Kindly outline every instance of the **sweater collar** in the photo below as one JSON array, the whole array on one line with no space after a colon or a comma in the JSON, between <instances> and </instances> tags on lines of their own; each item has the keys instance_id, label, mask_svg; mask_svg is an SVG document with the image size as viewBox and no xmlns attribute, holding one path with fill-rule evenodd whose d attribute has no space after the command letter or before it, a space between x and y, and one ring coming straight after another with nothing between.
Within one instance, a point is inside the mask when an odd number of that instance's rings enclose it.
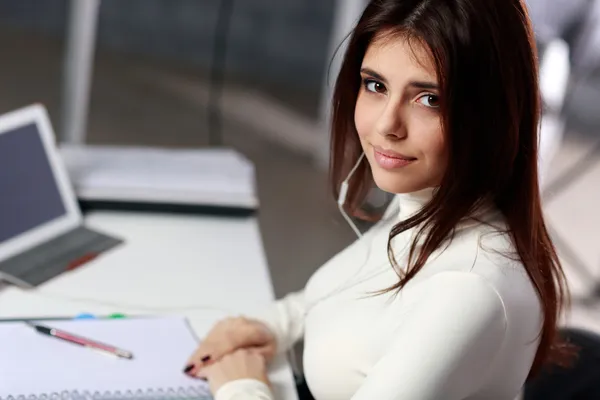
<instances>
[{"instance_id":1,"label":"sweater collar","mask_svg":"<svg viewBox=\"0 0 600 400\"><path fill-rule=\"evenodd\" d=\"M427 188L415 192L399 194L396 195L396 200L399 206L399 220L403 221L415 215L423 209L432 199L437 188ZM471 215L464 218L464 220L459 223L457 227L460 230L474 225L481 224L480 220L487 220L496 216L498 212L495 209L490 203L481 207Z\"/></svg>"},{"instance_id":2,"label":"sweater collar","mask_svg":"<svg viewBox=\"0 0 600 400\"><path fill-rule=\"evenodd\" d=\"M395 195L398 199L400 220L403 221L413 216L423 209L431 200L434 194L435 188L427 188L415 192L399 194Z\"/></svg>"}]
</instances>

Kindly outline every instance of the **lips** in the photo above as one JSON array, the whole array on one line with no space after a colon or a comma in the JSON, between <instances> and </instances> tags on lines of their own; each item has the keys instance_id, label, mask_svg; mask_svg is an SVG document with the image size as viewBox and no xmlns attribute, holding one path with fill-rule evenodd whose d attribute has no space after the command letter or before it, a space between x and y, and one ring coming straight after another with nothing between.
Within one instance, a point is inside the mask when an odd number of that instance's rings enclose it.
<instances>
[{"instance_id":1,"label":"lips","mask_svg":"<svg viewBox=\"0 0 600 400\"><path fill-rule=\"evenodd\" d=\"M377 163L381 168L388 169L395 169L404 167L412 163L417 160L416 158L404 155L400 153L390 150L374 147L374 158Z\"/></svg>"},{"instance_id":2,"label":"lips","mask_svg":"<svg viewBox=\"0 0 600 400\"><path fill-rule=\"evenodd\" d=\"M404 159L402 160L413 161L417 159L414 157L407 156L398 152L391 150L387 150L377 146L374 146L374 150L378 153L387 157L391 158Z\"/></svg>"}]
</instances>

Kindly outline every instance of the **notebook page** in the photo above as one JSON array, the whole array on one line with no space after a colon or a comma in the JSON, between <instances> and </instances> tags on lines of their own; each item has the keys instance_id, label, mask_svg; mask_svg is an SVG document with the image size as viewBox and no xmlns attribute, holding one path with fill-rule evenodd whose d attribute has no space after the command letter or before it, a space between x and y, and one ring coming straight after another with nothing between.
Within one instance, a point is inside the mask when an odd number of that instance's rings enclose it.
<instances>
[{"instance_id":1,"label":"notebook page","mask_svg":"<svg viewBox=\"0 0 600 400\"><path fill-rule=\"evenodd\" d=\"M64 330L68 332L106 343L132 352L135 357L131 360L119 358L40 334L24 323L0 323L0 397L23 395L60 393L66 391L106 392L168 389L195 388L207 390L207 383L186 376L182 371L186 361L197 344L184 318L135 318L130 319L60 321L39 322L44 325Z\"/></svg>"}]
</instances>

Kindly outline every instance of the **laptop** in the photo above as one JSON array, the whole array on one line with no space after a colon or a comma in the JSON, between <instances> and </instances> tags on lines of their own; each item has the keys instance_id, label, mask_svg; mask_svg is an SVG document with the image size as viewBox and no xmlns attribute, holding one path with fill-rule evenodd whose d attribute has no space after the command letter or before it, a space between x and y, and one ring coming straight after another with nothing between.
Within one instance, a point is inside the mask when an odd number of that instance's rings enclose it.
<instances>
[{"instance_id":1,"label":"laptop","mask_svg":"<svg viewBox=\"0 0 600 400\"><path fill-rule=\"evenodd\" d=\"M64 272L79 266L121 243L120 239L84 227L82 216L55 143L55 138L47 112L42 105L33 105L28 107L0 116L0 280L22 287L35 287Z\"/></svg>"}]
</instances>

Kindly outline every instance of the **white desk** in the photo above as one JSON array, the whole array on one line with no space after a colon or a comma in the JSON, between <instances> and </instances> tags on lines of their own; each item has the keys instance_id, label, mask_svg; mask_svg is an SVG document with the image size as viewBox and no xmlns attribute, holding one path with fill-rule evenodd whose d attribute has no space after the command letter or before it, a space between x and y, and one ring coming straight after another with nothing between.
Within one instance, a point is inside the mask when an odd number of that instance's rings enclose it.
<instances>
[{"instance_id":1,"label":"white desk","mask_svg":"<svg viewBox=\"0 0 600 400\"><path fill-rule=\"evenodd\" d=\"M215 218L211 217L95 212L85 218L89 226L125 239L125 244L106 253L97 259L76 270L64 274L31 291L26 291L13 287L4 287L0 292L0 318L14 317L70 316L85 312L104 315L112 313L139 314L177 314L187 316L200 337L218 320L228 315L251 314L258 311L273 301L274 295L256 218ZM291 367L283 357L274 363L270 376L278 400L297 400Z\"/></svg>"}]
</instances>

